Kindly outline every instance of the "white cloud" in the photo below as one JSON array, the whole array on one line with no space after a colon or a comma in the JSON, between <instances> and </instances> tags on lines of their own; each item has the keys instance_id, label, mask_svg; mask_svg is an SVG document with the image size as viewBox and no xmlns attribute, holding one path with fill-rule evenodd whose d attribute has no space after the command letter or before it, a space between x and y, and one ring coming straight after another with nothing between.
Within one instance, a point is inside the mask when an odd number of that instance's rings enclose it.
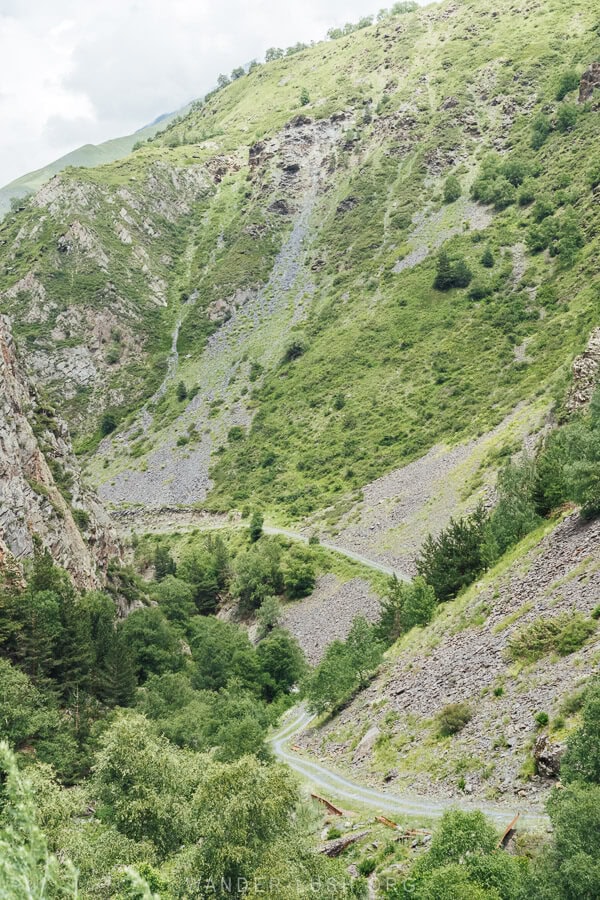
<instances>
[{"instance_id":1,"label":"white cloud","mask_svg":"<svg viewBox=\"0 0 600 900\"><path fill-rule=\"evenodd\" d=\"M268 45L287 46L295 42L322 38L329 27L378 10L378 0L239 0L122 0L0 0L0 134L0 184L45 164L83 143L97 142L131 132L165 112L173 111L213 87L219 72L229 72L233 67L263 56Z\"/></svg>"}]
</instances>

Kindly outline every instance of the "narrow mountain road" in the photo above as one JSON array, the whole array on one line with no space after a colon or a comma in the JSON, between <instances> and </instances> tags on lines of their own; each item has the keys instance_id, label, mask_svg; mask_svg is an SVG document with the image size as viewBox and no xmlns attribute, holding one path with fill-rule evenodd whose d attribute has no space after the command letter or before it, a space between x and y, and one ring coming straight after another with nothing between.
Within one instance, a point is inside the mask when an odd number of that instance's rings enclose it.
<instances>
[{"instance_id":1,"label":"narrow mountain road","mask_svg":"<svg viewBox=\"0 0 600 900\"><path fill-rule=\"evenodd\" d=\"M291 717L271 739L271 746L276 756L292 768L301 778L333 801L367 807L375 813L398 817L415 817L424 821L440 818L447 809L480 810L499 826L507 826L516 813L520 812L519 825L530 830L544 830L550 821L541 809L512 807L504 807L465 798L448 800L392 793L361 785L290 748L291 741L306 729L314 717L300 706L291 711Z\"/></svg>"},{"instance_id":2,"label":"narrow mountain road","mask_svg":"<svg viewBox=\"0 0 600 900\"><path fill-rule=\"evenodd\" d=\"M391 576L396 576L399 580L406 581L411 581L410 577L405 573L355 552L346 548L339 546L332 542L320 540L320 543L323 547L345 556L370 568ZM308 543L308 536L285 529L272 526L264 526L263 530L268 534L280 534L291 539Z\"/></svg>"},{"instance_id":3,"label":"narrow mountain road","mask_svg":"<svg viewBox=\"0 0 600 900\"><path fill-rule=\"evenodd\" d=\"M212 530L222 528L245 527L241 521L237 520L232 521L225 516L211 515L193 508L150 508L114 510L112 516L115 527L120 533L129 534L134 532L143 533L165 534L177 531ZM321 546L355 561L369 568L390 576L395 576L402 581L410 581L410 577L401 571L329 541L321 541ZM307 535L280 527L265 525L263 529L266 534L283 536L307 544L309 539Z\"/></svg>"}]
</instances>

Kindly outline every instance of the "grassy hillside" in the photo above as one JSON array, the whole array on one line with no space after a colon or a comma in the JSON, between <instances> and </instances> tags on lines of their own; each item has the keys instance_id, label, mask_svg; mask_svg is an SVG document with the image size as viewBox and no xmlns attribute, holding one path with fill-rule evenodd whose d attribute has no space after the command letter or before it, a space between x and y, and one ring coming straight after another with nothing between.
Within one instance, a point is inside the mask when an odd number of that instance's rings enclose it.
<instances>
[{"instance_id":1,"label":"grassy hillside","mask_svg":"<svg viewBox=\"0 0 600 900\"><path fill-rule=\"evenodd\" d=\"M119 428L89 463L104 499L116 503L206 503L218 509L258 503L283 519L297 519L345 498L372 479L421 455L435 444L476 436L497 424L519 401L563 396L572 358L584 348L597 315L597 205L589 176L600 125L594 102L576 105L578 78L596 57L597 19L588 5L546 2L522 10L510 3L435 4L257 67L214 95L129 158L97 169L63 174L2 228L1 305L15 317L15 334L28 343L30 361L89 449L102 437L97 426L107 407ZM436 260L441 249L465 262L472 275L466 287L435 289ZM75 252L61 252L60 241L75 219L86 231L71 241ZM57 352L70 382L46 370ZM445 202L447 176L455 176L460 197ZM94 309L108 317L102 336L93 331ZM44 323L36 309L39 282L44 290ZM556 100L564 76L568 91Z\"/></svg>"}]
</instances>

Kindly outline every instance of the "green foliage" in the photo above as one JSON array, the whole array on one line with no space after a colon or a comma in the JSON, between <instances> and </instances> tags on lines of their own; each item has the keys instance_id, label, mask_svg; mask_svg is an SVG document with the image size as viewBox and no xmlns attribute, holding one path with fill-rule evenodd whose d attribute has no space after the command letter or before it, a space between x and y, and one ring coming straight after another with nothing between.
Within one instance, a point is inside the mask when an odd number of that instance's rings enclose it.
<instances>
[{"instance_id":1,"label":"green foliage","mask_svg":"<svg viewBox=\"0 0 600 900\"><path fill-rule=\"evenodd\" d=\"M587 619L580 613L563 613L555 617L540 617L512 634L508 643L508 652L512 659L532 662L551 652L555 652L563 656L569 655L582 647L596 629L596 623L591 619Z\"/></svg>"},{"instance_id":2,"label":"green foliage","mask_svg":"<svg viewBox=\"0 0 600 900\"><path fill-rule=\"evenodd\" d=\"M280 841L291 838L292 814L298 800L297 785L288 770L278 765L266 766L249 756L229 765L207 762L202 780L192 800L190 811L198 833L203 839L181 856L177 864L176 882L185 883L224 885L231 884L236 888L230 896L239 897L242 883L251 880L255 872L268 861L271 852ZM219 890L216 896L225 896L225 890Z\"/></svg>"},{"instance_id":3,"label":"green foliage","mask_svg":"<svg viewBox=\"0 0 600 900\"><path fill-rule=\"evenodd\" d=\"M186 386L184 382L180 380L177 385L176 390L176 397L178 402L183 402L188 396L188 391Z\"/></svg>"},{"instance_id":4,"label":"green foliage","mask_svg":"<svg viewBox=\"0 0 600 900\"><path fill-rule=\"evenodd\" d=\"M197 612L197 607L195 601L195 592L193 587L185 581L172 575L167 575L152 589L152 598L158 601L160 609L170 622L186 629L190 620Z\"/></svg>"},{"instance_id":5,"label":"green foliage","mask_svg":"<svg viewBox=\"0 0 600 900\"><path fill-rule=\"evenodd\" d=\"M465 812L454 810L445 813L433 836L430 849L415 862L410 873L411 895L421 900L484 900L516 900L522 896L523 868L520 861L498 848L498 836L493 826L489 823L481 812Z\"/></svg>"},{"instance_id":6,"label":"green foliage","mask_svg":"<svg viewBox=\"0 0 600 900\"><path fill-rule=\"evenodd\" d=\"M283 569L283 580L285 592L289 599L298 599L310 595L314 589L316 578L316 571L313 557L310 550L296 545L287 555Z\"/></svg>"},{"instance_id":7,"label":"green foliage","mask_svg":"<svg viewBox=\"0 0 600 900\"><path fill-rule=\"evenodd\" d=\"M304 684L304 692L309 708L316 713L337 709L357 690L365 687L382 658L383 646L378 637L377 630L362 617L356 617L345 642L335 640L327 647L323 659L306 680Z\"/></svg>"},{"instance_id":8,"label":"green foliage","mask_svg":"<svg viewBox=\"0 0 600 900\"><path fill-rule=\"evenodd\" d=\"M283 629L278 629L273 631L259 643L256 651L259 664L262 672L263 692L268 701L275 700L281 694L287 694L293 686L300 682L306 671L306 664L303 653L296 639Z\"/></svg>"},{"instance_id":9,"label":"green foliage","mask_svg":"<svg viewBox=\"0 0 600 900\"><path fill-rule=\"evenodd\" d=\"M287 363L294 361L305 354L307 350L307 340L305 336L301 334L296 334L289 342L284 352L282 362Z\"/></svg>"},{"instance_id":10,"label":"green foliage","mask_svg":"<svg viewBox=\"0 0 600 900\"><path fill-rule=\"evenodd\" d=\"M167 576L173 576L176 572L176 566L172 557L167 548L160 544L157 544L154 555L154 567L156 580L160 581Z\"/></svg>"},{"instance_id":11,"label":"green foliage","mask_svg":"<svg viewBox=\"0 0 600 900\"><path fill-rule=\"evenodd\" d=\"M307 106L310 102L310 94L305 86L301 91L299 101L301 106Z\"/></svg>"},{"instance_id":12,"label":"green foliage","mask_svg":"<svg viewBox=\"0 0 600 900\"><path fill-rule=\"evenodd\" d=\"M539 112L533 120L531 128L531 145L534 150L538 150L543 146L552 130L552 125L547 115L541 112Z\"/></svg>"},{"instance_id":13,"label":"green foliage","mask_svg":"<svg viewBox=\"0 0 600 900\"><path fill-rule=\"evenodd\" d=\"M462 189L460 181L456 175L449 175L445 181L444 186L444 202L448 204L455 202L462 194Z\"/></svg>"},{"instance_id":14,"label":"green foliage","mask_svg":"<svg viewBox=\"0 0 600 900\"><path fill-rule=\"evenodd\" d=\"M563 101L567 94L579 88L580 78L578 74L575 70L569 70L562 73L559 82L555 97L558 102Z\"/></svg>"},{"instance_id":15,"label":"green foliage","mask_svg":"<svg viewBox=\"0 0 600 900\"><path fill-rule=\"evenodd\" d=\"M535 462L524 456L519 462L509 462L499 473L497 484L497 503L486 526L486 557L489 564L493 562L540 524L540 518L536 510L535 498L536 472Z\"/></svg>"},{"instance_id":16,"label":"green foliage","mask_svg":"<svg viewBox=\"0 0 600 900\"><path fill-rule=\"evenodd\" d=\"M277 626L280 624L282 613L281 605L277 597L273 596L267 596L262 602L257 612L257 620L259 628L259 637L263 638Z\"/></svg>"},{"instance_id":17,"label":"green foliage","mask_svg":"<svg viewBox=\"0 0 600 900\"><path fill-rule=\"evenodd\" d=\"M434 282L434 289L441 291L445 291L455 288L462 288L467 287L472 279L472 273L463 257L450 257L445 250L441 250L437 257L436 266L436 276Z\"/></svg>"},{"instance_id":18,"label":"green foliage","mask_svg":"<svg viewBox=\"0 0 600 900\"><path fill-rule=\"evenodd\" d=\"M591 163L587 171L587 179L590 186L594 191L600 184L600 158L595 158Z\"/></svg>"},{"instance_id":19,"label":"green foliage","mask_svg":"<svg viewBox=\"0 0 600 900\"><path fill-rule=\"evenodd\" d=\"M77 897L77 878L75 870L70 861L61 859L49 852L47 839L38 825L32 787L30 783L19 771L15 757L5 742L0 741L0 770L2 774L0 794L0 894L10 900L57 900Z\"/></svg>"},{"instance_id":20,"label":"green foliage","mask_svg":"<svg viewBox=\"0 0 600 900\"><path fill-rule=\"evenodd\" d=\"M491 247L487 245L481 258L481 264L486 268L493 268L495 262L493 254Z\"/></svg>"},{"instance_id":21,"label":"green foliage","mask_svg":"<svg viewBox=\"0 0 600 900\"><path fill-rule=\"evenodd\" d=\"M217 553L215 547L211 549L207 544L193 546L183 552L178 567L178 578L188 583L192 588L194 602L199 613L208 614L216 611L218 604L219 591L226 584L228 563L225 547L219 547Z\"/></svg>"},{"instance_id":22,"label":"green foliage","mask_svg":"<svg viewBox=\"0 0 600 900\"><path fill-rule=\"evenodd\" d=\"M454 735L461 731L471 719L473 714L469 704L465 702L447 704L439 713L437 717L437 722L440 735L445 737Z\"/></svg>"},{"instance_id":23,"label":"green foliage","mask_svg":"<svg viewBox=\"0 0 600 900\"><path fill-rule=\"evenodd\" d=\"M410 583L401 582L394 576L390 581L388 590L380 602L381 609L380 618L377 628L380 638L388 644L392 643L403 633L416 626L425 625L430 621L434 613L437 603L434 589L421 577L417 577Z\"/></svg>"},{"instance_id":24,"label":"green foliage","mask_svg":"<svg viewBox=\"0 0 600 900\"><path fill-rule=\"evenodd\" d=\"M435 538L430 534L422 548L417 564L417 571L433 589L438 600L442 602L452 598L462 589L478 577L485 569L484 547L486 526L488 517L484 509L480 507L470 517L454 520Z\"/></svg>"},{"instance_id":25,"label":"green foliage","mask_svg":"<svg viewBox=\"0 0 600 900\"><path fill-rule=\"evenodd\" d=\"M231 587L231 594L238 600L240 611L246 613L258 608L267 596L281 593L283 589L283 576L280 565L281 554L278 543L269 541L260 541L238 556L236 560L234 577Z\"/></svg>"},{"instance_id":26,"label":"green foliage","mask_svg":"<svg viewBox=\"0 0 600 900\"><path fill-rule=\"evenodd\" d=\"M177 634L158 607L134 610L118 627L120 636L131 652L137 677L142 684L150 675L179 670L183 663Z\"/></svg>"},{"instance_id":27,"label":"green foliage","mask_svg":"<svg viewBox=\"0 0 600 900\"><path fill-rule=\"evenodd\" d=\"M201 757L176 748L165 739L157 735L145 718L131 712L120 716L102 737L94 769L94 786L100 801L104 804L105 818L132 840L149 840L163 853L175 850L183 843L190 841L198 832L190 806L192 798L202 779L206 763Z\"/></svg>"},{"instance_id":28,"label":"green foliage","mask_svg":"<svg viewBox=\"0 0 600 900\"><path fill-rule=\"evenodd\" d=\"M249 535L251 542L256 543L262 535L263 531L264 517L260 511L254 511L252 514L249 526Z\"/></svg>"},{"instance_id":29,"label":"green foliage","mask_svg":"<svg viewBox=\"0 0 600 900\"><path fill-rule=\"evenodd\" d=\"M103 436L107 436L115 430L117 426L117 422L116 417L113 413L107 412L103 414L103 415L100 421L100 431Z\"/></svg>"},{"instance_id":30,"label":"green foliage","mask_svg":"<svg viewBox=\"0 0 600 900\"><path fill-rule=\"evenodd\" d=\"M573 104L562 104L558 111L557 120L557 128L560 132L564 133L572 131L574 129L577 122L578 114L578 107Z\"/></svg>"},{"instance_id":31,"label":"green foliage","mask_svg":"<svg viewBox=\"0 0 600 900\"><path fill-rule=\"evenodd\" d=\"M600 837L600 787L596 784L576 783L569 784L565 790L553 792L547 803L547 810L553 827L553 842L536 863L529 881L529 895L551 900L594 897L600 893L600 868L598 864L597 848Z\"/></svg>"},{"instance_id":32,"label":"green foliage","mask_svg":"<svg viewBox=\"0 0 600 900\"><path fill-rule=\"evenodd\" d=\"M496 154L490 154L484 158L479 174L473 183L471 190L471 197L483 203L492 205L498 210L502 210L513 204L517 198L517 189L532 172L532 168L525 159L515 156L511 156L504 160Z\"/></svg>"},{"instance_id":33,"label":"green foliage","mask_svg":"<svg viewBox=\"0 0 600 900\"><path fill-rule=\"evenodd\" d=\"M246 633L234 625L209 617L196 617L190 624L189 639L193 662L192 677L192 686L198 690L217 691L237 683L254 693L260 693L262 677L256 653Z\"/></svg>"},{"instance_id":34,"label":"green foliage","mask_svg":"<svg viewBox=\"0 0 600 900\"><path fill-rule=\"evenodd\" d=\"M561 780L565 783L570 783L578 781L600 785L600 683L599 679L594 679L587 687L584 697L581 725L569 739L567 751L561 761Z\"/></svg>"}]
</instances>

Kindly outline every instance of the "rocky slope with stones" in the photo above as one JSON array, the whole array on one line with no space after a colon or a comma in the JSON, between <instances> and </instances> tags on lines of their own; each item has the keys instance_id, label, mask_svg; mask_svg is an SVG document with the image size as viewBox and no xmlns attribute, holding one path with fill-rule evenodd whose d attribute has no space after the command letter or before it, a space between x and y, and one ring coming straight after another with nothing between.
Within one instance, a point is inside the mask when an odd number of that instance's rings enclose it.
<instances>
[{"instance_id":1,"label":"rocky slope with stones","mask_svg":"<svg viewBox=\"0 0 600 900\"><path fill-rule=\"evenodd\" d=\"M80 588L91 588L99 585L110 561L120 559L121 549L107 516L93 492L83 485L78 465L73 455L66 425L48 404L42 401L27 379L17 355L8 319L0 315L0 567L12 559L20 566L33 555L36 545L48 549L57 563L67 569Z\"/></svg>"},{"instance_id":2,"label":"rocky slope with stones","mask_svg":"<svg viewBox=\"0 0 600 900\"><path fill-rule=\"evenodd\" d=\"M576 705L568 705L588 678L597 671L600 637L596 631L582 648L565 656L547 654L534 663L511 659L506 651L511 637L535 620L578 612L589 618L600 600L600 522L585 523L574 512L504 571L495 572L460 599L441 607L431 626L409 633L390 654L372 685L336 717L308 733L298 742L312 753L375 784L393 784L395 790L459 798L464 792L518 806L520 801L537 802L555 781L561 745ZM447 704L468 702L473 717L455 737L440 739L435 717ZM536 723L537 713L547 713L551 732Z\"/></svg>"}]
</instances>

